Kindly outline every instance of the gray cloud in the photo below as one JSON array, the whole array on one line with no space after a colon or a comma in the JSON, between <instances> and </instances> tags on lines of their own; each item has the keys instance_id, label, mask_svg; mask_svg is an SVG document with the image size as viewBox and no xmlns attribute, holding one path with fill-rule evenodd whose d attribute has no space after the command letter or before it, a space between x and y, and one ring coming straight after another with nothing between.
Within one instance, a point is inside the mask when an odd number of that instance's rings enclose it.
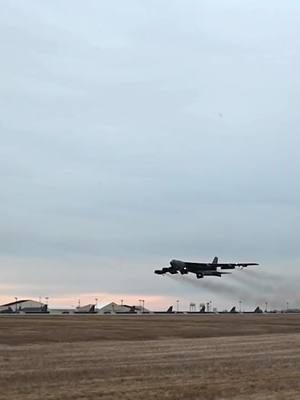
<instances>
[{"instance_id":1,"label":"gray cloud","mask_svg":"<svg viewBox=\"0 0 300 400\"><path fill-rule=\"evenodd\" d=\"M2 276L11 284L24 279L28 284L58 286L64 278L64 290L94 290L94 278L101 280L108 290L118 293L121 289L132 293L139 291L155 294L190 296L189 289L169 280L156 280L151 268L174 257L205 260L217 254L223 259L259 260L270 271L280 271L287 262L289 275L296 273L299 256L297 239L300 233L299 204L299 137L297 133L299 122L299 5L297 1L263 3L258 0L241 4L236 1L188 2L117 2L114 6L95 1L83 2L52 1L42 4L32 1L9 1L1 8L0 25L2 62L0 68L0 124L1 140L0 155L1 201L0 252L3 266L9 260L10 270Z\"/></svg>"}]
</instances>

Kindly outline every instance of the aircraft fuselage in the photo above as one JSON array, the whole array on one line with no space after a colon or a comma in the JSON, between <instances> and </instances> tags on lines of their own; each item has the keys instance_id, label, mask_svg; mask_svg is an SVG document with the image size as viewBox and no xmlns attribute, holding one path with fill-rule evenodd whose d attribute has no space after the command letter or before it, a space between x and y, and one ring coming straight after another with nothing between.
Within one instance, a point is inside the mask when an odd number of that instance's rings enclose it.
<instances>
[{"instance_id":1,"label":"aircraft fuselage","mask_svg":"<svg viewBox=\"0 0 300 400\"><path fill-rule=\"evenodd\" d=\"M256 263L219 263L216 256L211 263L205 263L189 262L173 259L170 262L170 267L164 267L159 270L155 270L154 273L162 275L168 273L173 274L177 274L179 273L183 275L185 274L192 273L196 274L198 279L202 278L205 276L215 276L220 277L224 274L230 274L230 272L223 272L223 270L228 269L234 269L238 267L242 268L251 265L259 265Z\"/></svg>"}]
</instances>

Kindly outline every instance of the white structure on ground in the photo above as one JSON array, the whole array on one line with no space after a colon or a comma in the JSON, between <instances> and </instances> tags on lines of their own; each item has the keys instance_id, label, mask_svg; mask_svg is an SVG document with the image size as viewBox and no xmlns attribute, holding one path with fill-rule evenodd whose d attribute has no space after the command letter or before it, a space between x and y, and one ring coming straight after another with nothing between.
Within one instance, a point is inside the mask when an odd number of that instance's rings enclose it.
<instances>
[{"instance_id":1,"label":"white structure on ground","mask_svg":"<svg viewBox=\"0 0 300 400\"><path fill-rule=\"evenodd\" d=\"M39 313L62 314L92 314L90 313L105 314L132 313L132 314L141 313L149 313L150 311L142 306L132 306L123 304L119 304L112 302L106 305L99 309L96 309L96 304L90 304L74 308L56 309L54 308L48 309L48 305L34 300L25 299L27 300L20 300L2 305L0 305L0 313Z\"/></svg>"},{"instance_id":2,"label":"white structure on ground","mask_svg":"<svg viewBox=\"0 0 300 400\"><path fill-rule=\"evenodd\" d=\"M99 314L105 314L124 313L140 313L144 312L146 313L150 312L149 310L143 307L139 306L133 306L121 304L118 304L114 302L112 302L108 304L97 310Z\"/></svg>"},{"instance_id":3,"label":"white structure on ground","mask_svg":"<svg viewBox=\"0 0 300 400\"><path fill-rule=\"evenodd\" d=\"M87 304L89 305L79 306L75 308L54 308L49 309L50 314L83 314L96 313L95 304Z\"/></svg>"},{"instance_id":4,"label":"white structure on ground","mask_svg":"<svg viewBox=\"0 0 300 400\"><path fill-rule=\"evenodd\" d=\"M96 308L95 304L87 304L89 305L81 306L76 307L76 308L75 312L78 313L93 313L97 312L95 310L95 306Z\"/></svg>"},{"instance_id":5,"label":"white structure on ground","mask_svg":"<svg viewBox=\"0 0 300 400\"><path fill-rule=\"evenodd\" d=\"M8 303L0 306L0 313L12 313L16 312L20 313L28 313L33 312L31 313L42 312L47 312L47 305L43 303L34 300L30 300L26 299L27 300L18 300L14 302Z\"/></svg>"}]
</instances>

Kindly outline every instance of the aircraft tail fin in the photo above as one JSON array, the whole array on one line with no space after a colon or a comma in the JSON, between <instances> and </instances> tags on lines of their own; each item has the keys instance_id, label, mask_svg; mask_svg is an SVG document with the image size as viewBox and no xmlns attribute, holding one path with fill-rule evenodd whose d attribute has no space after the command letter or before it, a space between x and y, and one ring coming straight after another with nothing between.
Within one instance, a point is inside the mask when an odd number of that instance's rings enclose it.
<instances>
[{"instance_id":1,"label":"aircraft tail fin","mask_svg":"<svg viewBox=\"0 0 300 400\"><path fill-rule=\"evenodd\" d=\"M218 264L218 257L214 257L213 262L212 260L212 264Z\"/></svg>"}]
</instances>

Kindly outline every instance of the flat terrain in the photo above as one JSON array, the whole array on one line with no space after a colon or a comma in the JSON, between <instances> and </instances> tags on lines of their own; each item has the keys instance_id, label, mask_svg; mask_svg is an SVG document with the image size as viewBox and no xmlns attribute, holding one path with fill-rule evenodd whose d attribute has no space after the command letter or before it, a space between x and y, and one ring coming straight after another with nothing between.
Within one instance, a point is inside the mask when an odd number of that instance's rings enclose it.
<instances>
[{"instance_id":1,"label":"flat terrain","mask_svg":"<svg viewBox=\"0 0 300 400\"><path fill-rule=\"evenodd\" d=\"M0 318L0 399L11 400L106 399L157 399L220 399L263 400L274 399L295 400L300 399L300 315L189 315L107 316L8 316Z\"/></svg>"}]
</instances>

